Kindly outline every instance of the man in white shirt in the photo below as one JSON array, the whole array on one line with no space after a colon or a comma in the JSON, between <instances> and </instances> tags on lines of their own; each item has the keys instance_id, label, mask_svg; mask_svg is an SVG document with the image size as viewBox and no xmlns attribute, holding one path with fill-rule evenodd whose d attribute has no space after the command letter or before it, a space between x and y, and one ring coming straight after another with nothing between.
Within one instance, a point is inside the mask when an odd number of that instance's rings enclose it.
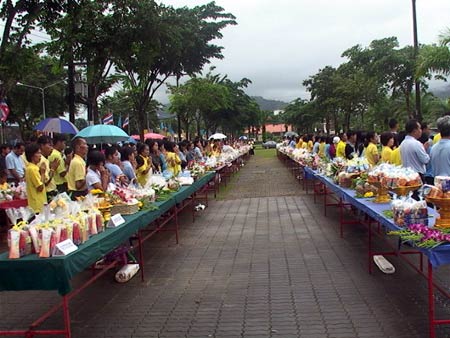
<instances>
[{"instance_id":1,"label":"man in white shirt","mask_svg":"<svg viewBox=\"0 0 450 338\"><path fill-rule=\"evenodd\" d=\"M12 151L6 156L5 160L6 164L6 168L8 171L8 176L7 178L9 182L13 182L18 183L24 180L25 168L24 161L23 163L22 156L25 149L25 145L21 142L17 142L14 147Z\"/></svg>"},{"instance_id":2,"label":"man in white shirt","mask_svg":"<svg viewBox=\"0 0 450 338\"><path fill-rule=\"evenodd\" d=\"M400 150L402 161L402 165L405 167L409 167L413 169L420 174L423 181L423 176L426 171L426 164L430 161L430 156L428 155L426 150L429 146L429 142L423 144L417 140L422 136L422 131L420 123L416 119L412 119L407 122L405 126L405 130L407 134L400 146Z\"/></svg>"}]
</instances>

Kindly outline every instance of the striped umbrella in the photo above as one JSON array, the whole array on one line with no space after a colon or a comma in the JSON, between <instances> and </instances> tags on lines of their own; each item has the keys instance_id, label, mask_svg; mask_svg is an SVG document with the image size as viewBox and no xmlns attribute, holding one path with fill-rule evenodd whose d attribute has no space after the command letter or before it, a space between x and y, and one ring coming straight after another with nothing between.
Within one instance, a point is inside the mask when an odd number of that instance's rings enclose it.
<instances>
[{"instance_id":1,"label":"striped umbrella","mask_svg":"<svg viewBox=\"0 0 450 338\"><path fill-rule=\"evenodd\" d=\"M77 134L79 131L76 126L69 121L61 118L46 118L33 128L36 130L51 133L73 134Z\"/></svg>"}]
</instances>

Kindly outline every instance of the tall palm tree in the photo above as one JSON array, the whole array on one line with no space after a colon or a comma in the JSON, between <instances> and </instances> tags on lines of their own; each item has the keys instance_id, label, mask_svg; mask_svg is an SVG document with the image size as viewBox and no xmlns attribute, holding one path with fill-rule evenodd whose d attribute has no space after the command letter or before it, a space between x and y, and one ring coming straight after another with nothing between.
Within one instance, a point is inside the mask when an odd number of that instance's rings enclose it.
<instances>
[{"instance_id":1,"label":"tall palm tree","mask_svg":"<svg viewBox=\"0 0 450 338\"><path fill-rule=\"evenodd\" d=\"M424 76L430 71L438 74L438 78L442 78L450 75L450 28L446 28L448 29L439 36L439 45L427 45L423 47L420 52L418 65L417 72L417 76L420 77Z\"/></svg>"}]
</instances>

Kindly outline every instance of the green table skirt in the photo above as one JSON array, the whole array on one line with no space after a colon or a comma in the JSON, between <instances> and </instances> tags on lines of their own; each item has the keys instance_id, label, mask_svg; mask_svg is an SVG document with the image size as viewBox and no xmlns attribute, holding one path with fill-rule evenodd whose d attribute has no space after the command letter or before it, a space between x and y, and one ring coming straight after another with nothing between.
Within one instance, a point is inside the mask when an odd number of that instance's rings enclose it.
<instances>
[{"instance_id":1,"label":"green table skirt","mask_svg":"<svg viewBox=\"0 0 450 338\"><path fill-rule=\"evenodd\" d=\"M126 221L123 225L113 228L107 228L104 232L92 237L85 243L79 246L78 250L66 256L60 257L40 258L35 254L12 260L8 258L8 253L0 254L0 291L39 290L57 290L62 295L69 293L72 289L70 280L78 273L82 271L125 242L134 234L154 221L171 208L193 194L214 178L215 173L209 171L190 186L183 186L166 201L155 203L160 209L152 211L141 211L132 215L123 216Z\"/></svg>"}]
</instances>

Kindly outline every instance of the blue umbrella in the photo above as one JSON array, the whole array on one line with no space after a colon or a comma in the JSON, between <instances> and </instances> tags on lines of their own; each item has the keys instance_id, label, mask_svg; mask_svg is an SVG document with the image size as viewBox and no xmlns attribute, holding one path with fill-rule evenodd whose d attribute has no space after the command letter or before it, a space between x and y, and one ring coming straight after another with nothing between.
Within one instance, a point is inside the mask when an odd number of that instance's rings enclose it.
<instances>
[{"instance_id":1,"label":"blue umbrella","mask_svg":"<svg viewBox=\"0 0 450 338\"><path fill-rule=\"evenodd\" d=\"M37 125L34 128L34 130L42 131L50 133L58 133L73 134L77 134L79 131L76 126L71 123L70 121L60 118L46 118Z\"/></svg>"},{"instance_id":2,"label":"blue umbrella","mask_svg":"<svg viewBox=\"0 0 450 338\"><path fill-rule=\"evenodd\" d=\"M124 131L120 128L116 126L112 125L99 124L97 125L89 126L83 129L76 134L74 138L80 137L86 139L87 143L91 144L110 143L124 142L129 140L130 136Z\"/></svg>"}]
</instances>

